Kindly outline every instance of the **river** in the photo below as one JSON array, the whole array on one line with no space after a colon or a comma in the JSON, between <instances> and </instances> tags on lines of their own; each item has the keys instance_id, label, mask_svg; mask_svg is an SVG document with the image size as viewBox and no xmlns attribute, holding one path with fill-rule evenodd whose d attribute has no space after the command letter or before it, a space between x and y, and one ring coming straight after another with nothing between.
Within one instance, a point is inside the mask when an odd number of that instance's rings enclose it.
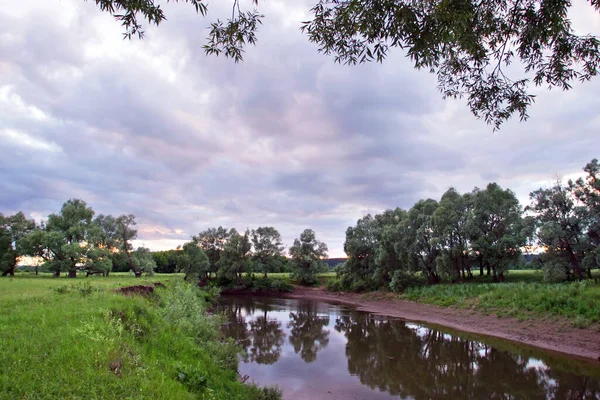
<instances>
[{"instance_id":1,"label":"river","mask_svg":"<svg viewBox=\"0 0 600 400\"><path fill-rule=\"evenodd\" d=\"M447 399L600 399L600 367L596 364L519 345L498 339L480 337L359 311L350 306L326 303L322 301L242 296L224 296L219 309L227 315L227 322L223 327L224 334L235 339L243 349L239 369L241 375L260 385L276 385L283 389L285 399L301 400L332 399L412 399L416 400Z\"/></svg>"}]
</instances>

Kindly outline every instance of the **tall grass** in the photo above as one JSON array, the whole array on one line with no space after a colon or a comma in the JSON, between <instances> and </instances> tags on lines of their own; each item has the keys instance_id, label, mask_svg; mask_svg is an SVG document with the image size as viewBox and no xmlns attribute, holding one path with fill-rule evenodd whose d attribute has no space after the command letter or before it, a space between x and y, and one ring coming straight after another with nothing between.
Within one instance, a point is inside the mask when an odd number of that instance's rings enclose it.
<instances>
[{"instance_id":1,"label":"tall grass","mask_svg":"<svg viewBox=\"0 0 600 400\"><path fill-rule=\"evenodd\" d=\"M0 399L253 399L276 399L281 397L277 390L260 388L240 383L237 378L237 348L219 337L220 317L208 315L206 296L193 287L179 282L179 277L156 276L146 279L117 276L70 280L65 278L52 279L19 276L12 279L0 279ZM157 282L164 282L168 289L156 289L156 295L146 298L116 294L113 289L121 285Z\"/></svg>"},{"instance_id":2,"label":"tall grass","mask_svg":"<svg viewBox=\"0 0 600 400\"><path fill-rule=\"evenodd\" d=\"M446 284L409 288L401 296L405 299L443 306L450 306L462 308L469 308L489 313L495 313L501 316L510 316L525 318L530 316L545 317L563 317L569 319L574 324L582 327L600 323L600 284L589 281L555 284L549 284L537 282L511 282L499 284L486 283Z\"/></svg>"}]
</instances>

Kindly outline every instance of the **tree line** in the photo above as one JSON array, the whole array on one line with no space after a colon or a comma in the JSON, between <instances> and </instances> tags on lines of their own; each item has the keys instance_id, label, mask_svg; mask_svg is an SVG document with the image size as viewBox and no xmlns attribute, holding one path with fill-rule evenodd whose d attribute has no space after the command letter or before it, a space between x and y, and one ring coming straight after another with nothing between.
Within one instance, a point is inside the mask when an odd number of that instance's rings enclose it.
<instances>
[{"instance_id":1,"label":"tree line","mask_svg":"<svg viewBox=\"0 0 600 400\"><path fill-rule=\"evenodd\" d=\"M600 266L600 189L598 160L594 159L584 167L586 177L564 183L558 180L552 187L539 189L530 193L530 204L523 209L513 191L490 182L485 189L475 188L469 193L460 193L454 188L448 189L438 201L432 199L420 200L409 211L398 208L375 215L368 215L358 220L356 225L347 229L344 249L349 258L339 270L340 279L336 284L339 289L367 290L385 288L401 290L423 276L430 285L446 279L456 282L470 280L476 273L491 275L494 281L503 281L507 271L518 263L524 249L539 248L542 254L536 260L543 271L545 280L550 281L591 278L591 270Z\"/></svg>"},{"instance_id":2,"label":"tree line","mask_svg":"<svg viewBox=\"0 0 600 400\"><path fill-rule=\"evenodd\" d=\"M224 278L232 281L241 280L244 273L251 272L262 273L267 279L268 273L290 271L297 280L305 285L315 283L317 273L326 269L323 259L327 257L327 245L316 239L314 230L306 229L289 249L289 259L285 254L285 250L280 233L273 227L261 227L240 233L236 229L210 228L195 235L186 243L172 251L153 252L144 247L133 248L132 241L137 238L136 222L134 214L116 216L100 214L96 216L94 210L81 199L70 199L64 203L59 213L49 215L47 219L39 223L27 218L23 212L8 216L0 215L0 270L3 276L13 276L20 257L28 256L43 260L43 268L57 276L66 271L69 277L77 277L77 271L84 271L87 275L96 274L108 275L112 271L132 271L136 277L155 272L184 272L187 279L207 280L212 277Z\"/></svg>"},{"instance_id":3,"label":"tree line","mask_svg":"<svg viewBox=\"0 0 600 400\"><path fill-rule=\"evenodd\" d=\"M584 167L585 176L565 183L557 181L553 186L536 190L530 194L530 204L523 209L513 192L494 183L462 194L453 188L448 189L439 201L431 199L420 200L408 210L398 208L359 219L356 225L347 229L344 250L349 257L338 269L339 280L335 284L339 289L370 290L385 288L400 290L422 278L433 285L444 279L456 282L471 280L475 274L490 275L494 281L503 281L508 270L518 264L524 249L536 248L542 251L537 260L547 282L591 278L591 270L600 266L600 189L598 160L594 159ZM313 230L305 229L286 253L280 234L274 227L261 227L243 232L222 227L207 229L194 236L176 251L151 253L149 249L142 247L134 249L131 243L137 236L135 215L97 215L82 199L71 199L64 203L59 213L50 215L38 225L21 212L11 216L0 215L0 270L4 276L13 275L20 256L31 256L43 260L44 267L58 276L63 272L74 278L80 269L88 274L107 274L111 271L133 271L137 278L144 273L184 271L187 279L207 280L214 276L240 282L246 272L262 273L266 278L270 272L291 271L294 278L303 284L315 284L317 273L325 269L323 259L327 257L327 245L317 239Z\"/></svg>"},{"instance_id":4,"label":"tree line","mask_svg":"<svg viewBox=\"0 0 600 400\"><path fill-rule=\"evenodd\" d=\"M260 227L252 231L248 230L240 234L235 228L229 229L221 227L215 228L210 228L192 237L191 241L184 244L175 259L178 269L186 274L186 278L199 279L204 282L214 276L233 281L241 281L244 273L251 272L262 273L266 279L270 272L290 271L292 278L303 284L307 285L316 283L318 273L327 269L323 259L327 257L328 246L317 239L314 231L306 228L294 242L288 251L289 259L285 255L285 250L280 233L273 227Z\"/></svg>"},{"instance_id":5,"label":"tree line","mask_svg":"<svg viewBox=\"0 0 600 400\"><path fill-rule=\"evenodd\" d=\"M27 219L23 211L11 216L0 215L0 268L3 276L13 276L18 262L21 257L27 256L43 260L42 267L57 276L66 271L69 277L76 277L78 271L84 271L88 274L99 274L106 275L114 269L133 271L136 277L140 277L143 273L153 273L156 265L149 249L142 247L134 249L131 241L137 237L135 215L121 215L117 217L102 214L95 216L95 212L85 201L78 199L70 199L64 203L59 213L50 214L45 221L38 223L31 219Z\"/></svg>"}]
</instances>

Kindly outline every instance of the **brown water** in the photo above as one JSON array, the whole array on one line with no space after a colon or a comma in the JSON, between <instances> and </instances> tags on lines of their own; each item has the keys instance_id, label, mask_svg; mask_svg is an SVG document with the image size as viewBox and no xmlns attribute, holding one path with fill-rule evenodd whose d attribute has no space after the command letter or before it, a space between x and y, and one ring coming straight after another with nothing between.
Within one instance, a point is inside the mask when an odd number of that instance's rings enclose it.
<instances>
[{"instance_id":1,"label":"brown water","mask_svg":"<svg viewBox=\"0 0 600 400\"><path fill-rule=\"evenodd\" d=\"M223 328L226 335L234 338L244 348L238 371L260 385L276 385L283 388L285 399L416 399L600 399L600 366L516 345L501 340L462 336L457 333L357 311L351 307L309 300L239 297L224 297L221 307L229 319Z\"/></svg>"}]
</instances>

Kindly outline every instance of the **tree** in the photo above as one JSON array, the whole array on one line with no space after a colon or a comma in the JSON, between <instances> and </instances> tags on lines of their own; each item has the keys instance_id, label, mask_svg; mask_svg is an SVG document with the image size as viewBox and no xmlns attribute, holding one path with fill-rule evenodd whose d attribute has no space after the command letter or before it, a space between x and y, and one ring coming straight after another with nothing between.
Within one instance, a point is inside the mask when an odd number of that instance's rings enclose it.
<instances>
[{"instance_id":1,"label":"tree","mask_svg":"<svg viewBox=\"0 0 600 400\"><path fill-rule=\"evenodd\" d=\"M530 93L530 85L569 90L573 81L586 81L597 75L600 62L600 42L596 35L576 35L568 15L571 3L567 1L533 0L439 0L435 1L359 0L320 0L311 9L312 18L302 23L301 29L323 54L333 55L336 62L348 64L371 62L383 62L393 48L402 49L417 69L425 69L437 75L439 88L445 98L467 98L468 105L474 115L499 128L502 123L516 113L522 121L528 118L527 110L536 97ZM205 50L207 54L222 54L241 62L245 45L257 43L256 32L264 17L257 11L241 11L238 0L233 0L232 17L225 22L218 20L212 24ZM125 37L144 36L140 19L158 25L166 18L157 0L95 0L100 9L114 16L125 28ZM206 4L200 0L183 0L195 7L196 12L204 16L208 11ZM592 13L600 10L600 1L591 0ZM510 73L505 67L513 63ZM253 5L258 5L258 0L252 0Z\"/></svg>"},{"instance_id":2,"label":"tree","mask_svg":"<svg viewBox=\"0 0 600 400\"><path fill-rule=\"evenodd\" d=\"M136 277L140 277L144 272L148 275L153 275L156 268L156 264L149 249L144 247L138 247L136 250L131 252L129 256L129 259L131 263L132 269Z\"/></svg>"},{"instance_id":3,"label":"tree","mask_svg":"<svg viewBox=\"0 0 600 400\"><path fill-rule=\"evenodd\" d=\"M580 178L574 183L570 183L574 188L576 198L585 206L587 213L586 241L589 248L583 260L583 263L589 278L591 278L591 269L600 267L600 166L597 159L594 159L585 166L584 170L588 175L584 178Z\"/></svg>"},{"instance_id":4,"label":"tree","mask_svg":"<svg viewBox=\"0 0 600 400\"><path fill-rule=\"evenodd\" d=\"M93 245L89 245L87 249L85 256L84 267L87 273L87 276L99 273L106 277L112 271L113 263L112 254L109 249Z\"/></svg>"},{"instance_id":5,"label":"tree","mask_svg":"<svg viewBox=\"0 0 600 400\"><path fill-rule=\"evenodd\" d=\"M82 199L70 199L64 203L59 214L49 214L47 222L40 231L34 232L28 240L33 255L42 257L55 276L59 276L62 271L68 271L68 277L76 277L77 265L85 259L88 248L87 242L92 224L94 212Z\"/></svg>"},{"instance_id":6,"label":"tree","mask_svg":"<svg viewBox=\"0 0 600 400\"><path fill-rule=\"evenodd\" d=\"M306 229L301 234L299 239L295 239L294 244L289 250L293 266L292 278L298 280L301 285L311 285L317 282L317 274L324 269L324 265L322 259L327 257L327 253L328 249L326 244L316 239L314 230Z\"/></svg>"},{"instance_id":7,"label":"tree","mask_svg":"<svg viewBox=\"0 0 600 400\"><path fill-rule=\"evenodd\" d=\"M438 232L434 230L433 217L438 207L438 202L432 199L418 201L408 212L407 218L401 222L399 229L401 233L400 239L396 244L396 250L399 252L405 252L404 258L409 266L409 271L414 272L421 271L427 278L428 283L433 284L439 283L440 277L437 271L436 264L440 251Z\"/></svg>"},{"instance_id":8,"label":"tree","mask_svg":"<svg viewBox=\"0 0 600 400\"><path fill-rule=\"evenodd\" d=\"M460 281L473 276L470 266L469 259L470 246L469 237L469 222L472 217L473 202L471 194L460 195L454 188L450 188L443 195L433 216L433 223L439 236L442 254L438 257L437 262L438 272L446 275L453 276L456 281Z\"/></svg>"},{"instance_id":9,"label":"tree","mask_svg":"<svg viewBox=\"0 0 600 400\"><path fill-rule=\"evenodd\" d=\"M251 236L252 244L254 248L253 261L256 272L263 272L266 279L268 273L280 268L280 261L284 248L280 233L273 227L260 227L255 230L252 230Z\"/></svg>"},{"instance_id":10,"label":"tree","mask_svg":"<svg viewBox=\"0 0 600 400\"><path fill-rule=\"evenodd\" d=\"M560 281L566 279L583 279L585 274L591 278L591 269L598 265L598 188L597 175L598 167L597 160L594 160L584 168L588 175L585 179L580 179L575 182L571 181L565 184L558 180L552 187L538 189L530 194L531 204L527 207L527 211L533 214L536 223L533 233L539 245L546 249L541 258L545 279L551 281Z\"/></svg>"},{"instance_id":11,"label":"tree","mask_svg":"<svg viewBox=\"0 0 600 400\"><path fill-rule=\"evenodd\" d=\"M399 208L392 210L387 210L381 214L375 215L375 219L381 227L381 231L375 260L376 268L374 272L374 279L382 286L388 287L397 271L405 271L407 267L403 260L404 251L398 249L395 244L400 240L402 232L399 228L400 224L407 218L407 212Z\"/></svg>"},{"instance_id":12,"label":"tree","mask_svg":"<svg viewBox=\"0 0 600 400\"><path fill-rule=\"evenodd\" d=\"M402 247L399 243L401 235L400 225L407 215L406 211L398 208L372 216L368 215L358 220L356 226L347 228L344 249L348 257L344 264L338 268L338 275L341 279L342 287L357 291L366 290L375 290L381 288L388 288L394 276L400 271L406 269L406 265L402 261L403 251L397 250Z\"/></svg>"},{"instance_id":13,"label":"tree","mask_svg":"<svg viewBox=\"0 0 600 400\"><path fill-rule=\"evenodd\" d=\"M232 228L229 235L229 239L225 244L222 255L219 261L219 273L223 276L236 279L241 280L243 272L245 272L248 268L250 258L251 244L248 230L242 235Z\"/></svg>"},{"instance_id":14,"label":"tree","mask_svg":"<svg viewBox=\"0 0 600 400\"><path fill-rule=\"evenodd\" d=\"M127 215L121 215L116 220L116 241L119 252L124 255L130 268L134 273L136 277L140 277L143 272L147 272L147 269L150 264L149 260L147 260L145 254L143 257L143 264L145 264L142 269L139 269L137 264L131 254L133 247L130 240L134 240L137 236L137 231L132 227L136 225L135 216L131 214ZM157 267L152 258L153 265L152 270Z\"/></svg>"},{"instance_id":15,"label":"tree","mask_svg":"<svg viewBox=\"0 0 600 400\"><path fill-rule=\"evenodd\" d=\"M210 263L208 258L204 251L197 246L194 242L188 242L183 245L182 250L178 252L177 259L177 270L185 272L185 280L189 280L194 279L198 281L204 276L208 275L210 268Z\"/></svg>"},{"instance_id":16,"label":"tree","mask_svg":"<svg viewBox=\"0 0 600 400\"><path fill-rule=\"evenodd\" d=\"M88 262L86 266L88 276L92 274L99 273L107 276L112 270L114 264L118 263L118 250L120 249L119 240L119 230L117 219L111 215L100 214L94 218L93 223L90 228L88 243L94 247L88 251Z\"/></svg>"},{"instance_id":17,"label":"tree","mask_svg":"<svg viewBox=\"0 0 600 400\"><path fill-rule=\"evenodd\" d=\"M158 273L174 273L178 268L178 263L179 251L175 250L170 250L166 251L159 251L153 252L153 257L157 266L156 271Z\"/></svg>"},{"instance_id":18,"label":"tree","mask_svg":"<svg viewBox=\"0 0 600 400\"><path fill-rule=\"evenodd\" d=\"M381 232L382 228L376 219L370 214L358 220L355 227L349 227L346 231L346 239L344 243L344 252L349 256L341 270L342 279L344 282L344 286L351 286L355 289L359 290L366 289L376 289L380 282L375 282L374 275L376 268L376 253L380 243Z\"/></svg>"},{"instance_id":19,"label":"tree","mask_svg":"<svg viewBox=\"0 0 600 400\"><path fill-rule=\"evenodd\" d=\"M192 237L192 241L194 242L205 252L209 259L210 263L210 272L216 274L219 268L219 263L221 255L230 236L230 231L220 226L217 228L210 228Z\"/></svg>"},{"instance_id":20,"label":"tree","mask_svg":"<svg viewBox=\"0 0 600 400\"><path fill-rule=\"evenodd\" d=\"M26 251L24 242L26 238L35 228L35 221L28 219L23 212L19 212L11 216L3 216L0 212L0 271L2 271L2 276L14 276L16 266L21 256L25 255Z\"/></svg>"},{"instance_id":21,"label":"tree","mask_svg":"<svg viewBox=\"0 0 600 400\"><path fill-rule=\"evenodd\" d=\"M522 233L523 227L522 210L518 200L513 192L509 189L505 190L495 183L489 183L485 190L475 189L473 193L473 215L470 225L470 237L473 251L477 254L481 264L493 272L493 279L503 281L505 272L513 265L518 264L521 253L521 247L525 245L525 237Z\"/></svg>"}]
</instances>

